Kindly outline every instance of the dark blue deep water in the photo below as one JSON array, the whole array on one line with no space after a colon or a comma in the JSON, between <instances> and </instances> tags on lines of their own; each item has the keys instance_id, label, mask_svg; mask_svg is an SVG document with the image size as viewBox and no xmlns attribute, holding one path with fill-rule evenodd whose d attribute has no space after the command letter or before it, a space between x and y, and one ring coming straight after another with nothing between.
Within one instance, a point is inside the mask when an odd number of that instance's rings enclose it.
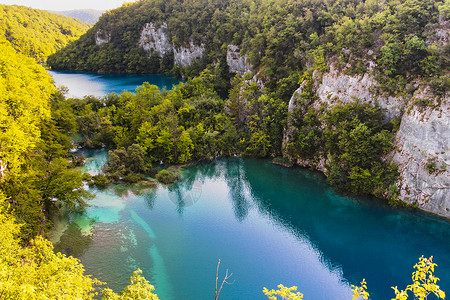
<instances>
[{"instance_id":1,"label":"dark blue deep water","mask_svg":"<svg viewBox=\"0 0 450 300\"><path fill-rule=\"evenodd\" d=\"M76 97L81 98L87 95L91 95L100 97L112 92L119 93L125 90L134 92L137 86L142 85L143 82L148 82L151 84L156 85L161 89L165 87L167 89L171 89L173 85L177 84L181 81L171 76L160 74L104 74L77 72L64 71L47 71L52 76L56 86L60 86L62 85L68 88L69 90L67 97Z\"/></svg>"},{"instance_id":2,"label":"dark blue deep water","mask_svg":"<svg viewBox=\"0 0 450 300\"><path fill-rule=\"evenodd\" d=\"M216 262L221 259L221 276L228 269L235 284L224 286L219 299L267 299L262 292L263 287L274 288L281 283L287 286L297 285L307 299L351 299L350 284L357 284L365 277L372 299L391 299L394 295L391 285L404 289L410 283L414 265L420 256L433 256L438 266L435 274L441 278L441 287L450 293L450 221L411 209L393 208L376 199L359 199L337 195L321 174L298 168L289 169L271 164L269 160L230 158L191 166L184 169L182 179L170 187L159 185L155 188L140 186L114 186L104 190L92 189L96 196L85 214L71 219L71 224L81 230L81 235L74 234L67 240L68 230L60 226L64 238L58 243L59 236L53 240L59 249L69 252L73 245L83 240L83 247L76 252L88 272L118 291L124 287L133 270L141 267L145 276L155 287L160 299L213 299ZM86 171L96 174L106 157L106 151L84 152L94 158L86 167Z\"/></svg>"}]
</instances>

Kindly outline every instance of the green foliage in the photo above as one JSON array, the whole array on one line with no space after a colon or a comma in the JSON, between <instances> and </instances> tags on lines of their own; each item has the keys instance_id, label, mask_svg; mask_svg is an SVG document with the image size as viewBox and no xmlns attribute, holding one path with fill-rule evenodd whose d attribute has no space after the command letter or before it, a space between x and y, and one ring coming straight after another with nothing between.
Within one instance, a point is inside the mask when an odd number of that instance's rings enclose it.
<instances>
[{"instance_id":1,"label":"green foliage","mask_svg":"<svg viewBox=\"0 0 450 300\"><path fill-rule=\"evenodd\" d=\"M24 6L10 5L0 5L0 35L10 42L15 49L25 55L33 58L39 62L45 61L47 57L68 44L70 42L75 40L83 34L90 26L85 23L71 18L41 10L32 9Z\"/></svg>"},{"instance_id":2,"label":"green foliage","mask_svg":"<svg viewBox=\"0 0 450 300\"><path fill-rule=\"evenodd\" d=\"M397 287L393 287L396 296L391 300L407 300L409 296L408 292L412 293L415 299L423 300L427 299L429 295L434 294L437 299L445 299L445 292L441 290L437 283L440 279L434 275L434 270L437 264L432 261L434 257L426 258L422 257L419 258L419 262L414 265L414 269L417 269L412 274L412 279L413 283L407 286L405 290L400 291ZM296 291L297 287L286 288L282 285L279 285L279 290L275 291L275 290L268 291L266 287L263 290L264 294L268 296L269 299L276 300L278 295L283 299L302 299L303 295L298 292L295 294L291 291ZM369 299L369 294L367 291L367 284L364 278L359 285L361 286L356 286L352 285L353 300L360 299Z\"/></svg>"},{"instance_id":3,"label":"green foliage","mask_svg":"<svg viewBox=\"0 0 450 300\"><path fill-rule=\"evenodd\" d=\"M428 158L426 163L425 166L425 167L429 173L430 174L438 174L447 170L447 166L445 162L443 161L441 165L439 167L437 157L432 157L434 158Z\"/></svg>"},{"instance_id":4,"label":"green foliage","mask_svg":"<svg viewBox=\"0 0 450 300\"><path fill-rule=\"evenodd\" d=\"M0 233L0 278L0 298L5 299L29 299L34 300L55 299L96 299L98 288L103 283L85 274L84 268L78 259L55 252L51 243L40 236L35 237L26 247L22 246L19 237L21 226L17 224L15 218L7 212L7 207L0 205L0 225L2 229ZM130 278L130 284L118 295L108 288L102 291L103 299L158 299L157 295L153 293L154 287L141 275L142 271L136 270ZM0 201L4 202L3 195Z\"/></svg>"},{"instance_id":5,"label":"green foliage","mask_svg":"<svg viewBox=\"0 0 450 300\"><path fill-rule=\"evenodd\" d=\"M344 4L340 1L282 0L246 1L198 1L190 2L146 0L136 2L105 13L96 25L77 41L51 57L48 62L53 68L110 72L171 72L177 76L196 77L207 66L215 76L215 89L221 97L226 97L230 87L230 76L226 60L226 46L232 44L239 46L241 53L247 55L253 70L264 80L267 91L275 93L277 97L287 101L298 83L298 75L309 67L324 72L329 70L329 62L334 61L338 67L345 67L350 74L368 72L369 62L377 60L380 67L372 70L385 90L403 90L405 85L396 88L396 83L420 77L437 78L447 73L449 56L448 47L437 43L434 28L438 26L439 15L448 16L448 1L439 4L432 0L420 1L415 0L401 1L390 0L383 3L348 1ZM140 33L145 24L152 22L156 28L167 22L169 39L176 48L203 44L205 48L202 58L186 68L173 64L173 52L160 57L157 53L146 53L139 45ZM95 45L95 36L100 31L111 36L109 43L99 46Z\"/></svg>"},{"instance_id":6,"label":"green foliage","mask_svg":"<svg viewBox=\"0 0 450 300\"><path fill-rule=\"evenodd\" d=\"M283 300L287 300L290 299L295 300L299 300L303 299L303 294L299 292L296 292L297 288L296 286L291 287L289 288L285 287L281 284L279 285L278 286L279 290L273 290L273 289L269 291L268 289L264 287L263 289L263 293L271 300L275 300L279 299L278 297Z\"/></svg>"},{"instance_id":7,"label":"green foliage","mask_svg":"<svg viewBox=\"0 0 450 300\"><path fill-rule=\"evenodd\" d=\"M64 206L72 210L81 210L87 205L86 200L90 198L90 194L83 189L83 184L80 172L73 169L69 161L68 151L71 147L70 139L66 134L65 130L74 130L70 121L61 121L66 119L61 113L58 117L61 127L51 119L49 98L55 89L51 82L51 78L42 67L37 65L33 60L17 53L7 41L2 41L0 45L0 63L1 69L0 84L0 162L5 168L0 177L0 189L6 196L14 214L19 221L24 224L20 235L26 240L49 228L50 224L43 212Z\"/></svg>"},{"instance_id":8,"label":"green foliage","mask_svg":"<svg viewBox=\"0 0 450 300\"><path fill-rule=\"evenodd\" d=\"M305 85L303 93L298 96L297 109L290 115L291 125L290 142L285 146L286 154L290 157L299 157L313 159L320 157L327 158L327 173L328 181L338 190L359 195L375 195L379 197L386 197L386 192L391 184L395 182L397 175L395 167L382 160L382 156L393 149L393 140L392 127L390 123L383 125L384 117L380 110L357 101L346 105L339 104L324 112L308 108L309 103L308 90Z\"/></svg>"},{"instance_id":9,"label":"green foliage","mask_svg":"<svg viewBox=\"0 0 450 300\"><path fill-rule=\"evenodd\" d=\"M425 258L422 256L419 260L419 262L413 267L417 270L413 272L412 277L413 283L407 286L405 290L399 291L397 287L393 287L395 292L396 296L393 300L404 300L408 299L408 291L412 292L415 298L421 300L427 299L430 294L434 294L438 299L445 299L445 292L441 290L438 284L436 283L440 280L434 274L434 270L437 265L436 263L433 263L433 257Z\"/></svg>"},{"instance_id":10,"label":"green foliage","mask_svg":"<svg viewBox=\"0 0 450 300\"><path fill-rule=\"evenodd\" d=\"M103 171L114 181L118 181L122 179L128 182L134 182L139 181L140 177L135 174L142 173L146 173L151 168L151 164L148 161L145 156L145 151L137 144L133 144L126 149L124 148L117 149L113 151L108 151L108 159L103 167Z\"/></svg>"},{"instance_id":11,"label":"green foliage","mask_svg":"<svg viewBox=\"0 0 450 300\"><path fill-rule=\"evenodd\" d=\"M330 173L328 178L329 182L337 188L344 191L349 191L356 194L374 194L379 197L383 197L384 191L396 180L396 172L392 171L388 164L382 161L381 157L392 149L393 145L393 136L388 127L383 128L383 116L379 109L355 102L347 105L336 105L325 117L326 128L323 132L325 142L325 146L330 156Z\"/></svg>"},{"instance_id":12,"label":"green foliage","mask_svg":"<svg viewBox=\"0 0 450 300\"><path fill-rule=\"evenodd\" d=\"M20 231L20 225L15 224L15 218L7 213L6 213L4 205L0 205L0 225L3 229L0 233L0 242L2 246L0 252L0 282L2 282L0 289L0 294L3 299L59 299L63 295L67 298L94 299L94 292L95 288L100 282L88 276L84 275L84 269L77 259L65 256L60 253L54 253L52 244L48 241L39 236L32 240L29 247L21 247L18 235Z\"/></svg>"},{"instance_id":13,"label":"green foliage","mask_svg":"<svg viewBox=\"0 0 450 300\"><path fill-rule=\"evenodd\" d=\"M5 41L0 41L0 142L0 159L4 164L8 165L8 172L16 173L24 162L24 154L34 149L40 137L39 124L43 121L50 119L50 110L48 100L55 87L51 83L51 78L42 67L38 66L33 60L17 53L9 43Z\"/></svg>"},{"instance_id":14,"label":"green foliage","mask_svg":"<svg viewBox=\"0 0 450 300\"><path fill-rule=\"evenodd\" d=\"M138 270L134 271L132 275L129 280L130 284L119 294L114 293L111 289L104 289L102 292L103 295L102 300L127 300L138 299L159 300L158 296L152 292L154 288L145 278L141 276L142 272L139 268Z\"/></svg>"},{"instance_id":15,"label":"green foliage","mask_svg":"<svg viewBox=\"0 0 450 300\"><path fill-rule=\"evenodd\" d=\"M156 175L156 179L160 182L165 184L169 184L173 183L178 179L179 175L175 172L171 170L163 169Z\"/></svg>"},{"instance_id":16,"label":"green foliage","mask_svg":"<svg viewBox=\"0 0 450 300\"><path fill-rule=\"evenodd\" d=\"M104 188L105 188L109 185L110 181L109 181L108 177L103 174L99 174L91 177L91 178L88 182L89 185L92 186L96 186L101 189Z\"/></svg>"}]
</instances>

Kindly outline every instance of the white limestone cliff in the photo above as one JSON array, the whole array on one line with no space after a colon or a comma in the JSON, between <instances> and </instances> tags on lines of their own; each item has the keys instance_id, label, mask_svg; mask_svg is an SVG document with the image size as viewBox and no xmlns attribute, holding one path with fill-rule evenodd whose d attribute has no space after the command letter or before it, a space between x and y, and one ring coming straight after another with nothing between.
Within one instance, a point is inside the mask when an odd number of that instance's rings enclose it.
<instances>
[{"instance_id":1,"label":"white limestone cliff","mask_svg":"<svg viewBox=\"0 0 450 300\"><path fill-rule=\"evenodd\" d=\"M95 42L97 46L100 46L109 43L111 39L111 34L107 31L102 29L98 29L95 35Z\"/></svg>"},{"instance_id":2,"label":"white limestone cliff","mask_svg":"<svg viewBox=\"0 0 450 300\"><path fill-rule=\"evenodd\" d=\"M321 81L320 80L316 72L315 77L317 96L321 100L315 104L320 106L321 103L326 103L329 105L333 105L340 101L345 104L355 101L355 99L359 99L361 102L376 106L381 108L388 121L396 117L400 117L406 101L407 99L398 98L390 96L380 96L375 94L373 90L377 85L376 81L367 73L363 76L361 75L349 76L337 70L331 64L329 73L324 74Z\"/></svg>"},{"instance_id":3,"label":"white limestone cliff","mask_svg":"<svg viewBox=\"0 0 450 300\"><path fill-rule=\"evenodd\" d=\"M247 55L240 55L240 51L239 46L231 44L227 46L227 56L226 60L229 67L230 72L235 73L239 73L243 74L248 72L251 70L251 66L247 63Z\"/></svg>"},{"instance_id":4,"label":"white limestone cliff","mask_svg":"<svg viewBox=\"0 0 450 300\"><path fill-rule=\"evenodd\" d=\"M430 102L431 104L425 107L413 105L403 115L400 126L395 139L395 149L392 155L394 162L399 166L400 177L398 183L400 194L400 199L408 203L413 204L422 209L446 217L450 217L450 97L445 97L439 104ZM427 97L423 93L417 93L415 100L418 96Z\"/></svg>"},{"instance_id":5,"label":"white limestone cliff","mask_svg":"<svg viewBox=\"0 0 450 300\"><path fill-rule=\"evenodd\" d=\"M394 163L398 165L400 175L397 185L399 189L399 199L429 212L450 218L450 99L448 95L440 100L434 97L427 87L418 90L412 95L405 97L378 96L374 91L377 82L367 74L363 76L359 75L353 76L346 75L331 67L329 72L325 74L320 78L318 74L314 74L315 88L318 98L312 105L317 109L325 104L328 109L339 103L349 103L358 99L363 102L374 106L381 107L387 121L397 118L401 120L400 127L395 136L394 149L385 159L392 159ZM313 160L295 157L295 162L299 165L314 168L325 173L325 157L319 157ZM293 112L299 106L298 99L304 87L300 87L293 95L289 103L289 113ZM284 145L289 141L291 131L289 122L285 132ZM419 103L425 103L422 107Z\"/></svg>"},{"instance_id":6,"label":"white limestone cliff","mask_svg":"<svg viewBox=\"0 0 450 300\"><path fill-rule=\"evenodd\" d=\"M203 55L203 53L205 49L203 44L199 45L195 45L193 41L190 41L189 45L185 47L182 46L178 48L174 47L174 60L175 64L185 67L192 65L192 64L196 59L200 59Z\"/></svg>"},{"instance_id":7,"label":"white limestone cliff","mask_svg":"<svg viewBox=\"0 0 450 300\"><path fill-rule=\"evenodd\" d=\"M167 23L163 22L157 30L156 26L152 23L146 23L143 28L141 32L140 38L138 43L145 51L150 52L154 51L158 53L162 57L167 53L173 52L173 46L171 42L170 43L170 38L168 34L168 28Z\"/></svg>"}]
</instances>

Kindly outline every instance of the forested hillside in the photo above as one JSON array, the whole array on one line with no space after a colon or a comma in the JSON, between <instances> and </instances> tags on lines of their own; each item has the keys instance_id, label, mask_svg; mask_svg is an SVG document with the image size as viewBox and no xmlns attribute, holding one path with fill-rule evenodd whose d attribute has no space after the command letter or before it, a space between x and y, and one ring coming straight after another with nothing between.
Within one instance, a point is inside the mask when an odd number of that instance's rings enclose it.
<instances>
[{"instance_id":1,"label":"forested hillside","mask_svg":"<svg viewBox=\"0 0 450 300\"><path fill-rule=\"evenodd\" d=\"M86 32L89 27L89 25L81 21L71 18L47 12L47 11L32 9L24 6L10 5L0 5L0 37L9 41L17 51L35 59L39 62L43 61L51 54L64 47L67 43L76 39Z\"/></svg>"},{"instance_id":2,"label":"forested hillside","mask_svg":"<svg viewBox=\"0 0 450 300\"><path fill-rule=\"evenodd\" d=\"M51 102L60 95L54 86L51 78L45 71L43 67L37 64L35 55L22 48L22 44L16 43L14 48L9 41L0 38L0 225L2 229L0 233L0 299L60 299L64 297L68 299L94 299L100 290L101 282L84 274L84 269L78 260L53 251L53 245L44 238L51 226L51 216L60 213L60 208L69 211L78 211L83 209L91 195L83 188L81 171L75 169L77 160L68 153L71 147L70 136L74 133L55 126ZM142 297L149 299L159 299L152 292L153 288L140 274L138 269L130 279L130 285L119 295L106 288L101 291L104 299L136 299ZM47 45L48 49L55 49L61 41L54 44L42 36L34 41L37 47ZM25 41L24 31L16 31L15 39ZM43 32L35 23L29 34ZM29 24L33 23L26 16L20 20ZM3 24L9 24L6 19L2 19ZM16 51L31 55L31 58Z\"/></svg>"},{"instance_id":3,"label":"forested hillside","mask_svg":"<svg viewBox=\"0 0 450 300\"><path fill-rule=\"evenodd\" d=\"M132 96L121 96L115 108L124 109L126 122L113 114L109 116L112 133L107 144L126 148L137 142L150 155L150 159L181 163L176 143L170 152L162 145L155 144L161 137L153 136L162 120L152 117L152 111L165 105L167 119L177 118L180 129L170 129L176 140L183 134L184 141L192 140L191 155L184 157L194 159L222 155L283 156L278 162L286 165L297 164L322 170L334 186L344 192L374 195L395 201L399 198L413 203L435 196L445 203L449 191L427 173L424 161L429 160L445 167L447 159L441 142L429 141L420 153L405 146L407 153L395 154L405 143L406 132L400 123L405 112L441 110L445 113L450 88L449 69L450 54L449 33L450 2L437 0L377 1L312 1L308 0L212 1L168 1L142 0L105 13L96 25L78 40L50 57L47 63L54 69L85 70L103 72L169 72L192 79L176 94L167 96L172 103L147 99L143 107L148 107L138 120L133 120L134 111L126 112L133 101ZM403 183L408 176L408 156L415 156L416 164L425 169L420 179L428 190L416 189L412 194L410 185L416 185L415 178ZM195 118L207 102L210 108L205 117ZM213 146L202 139L216 134ZM442 168L433 174L446 178L446 169ZM392 157L403 164L399 173ZM444 129L437 135L439 140L448 135ZM202 89L193 88L193 93L183 90L200 84ZM195 92L203 89L209 93L194 96ZM443 208L431 208L439 213ZM418 116L413 122L421 122ZM446 123L442 118L435 121ZM221 120L216 114L225 116Z\"/></svg>"},{"instance_id":4,"label":"forested hillside","mask_svg":"<svg viewBox=\"0 0 450 300\"><path fill-rule=\"evenodd\" d=\"M328 70L330 59L338 60L338 65L343 68L349 62L351 66L346 72L362 73L371 71L369 61L375 61L380 67L373 70L381 81L395 90L393 80L401 83L401 78L436 77L443 75L448 67L449 46L437 47L434 43L438 37L435 30L439 25L439 15L443 23L450 3L434 0L382 1L321 1L299 0L282 1L272 0L250 1L163 1L147 0L129 4L104 14L96 25L77 41L52 57L48 64L55 69L65 69L113 72L156 72L172 70L173 57L171 52L145 51L140 40L142 31L147 23L152 23L156 29L166 24L169 40L175 51L200 45L204 51L193 67L200 71L209 64L215 64L225 59L226 45L238 45L241 55L248 55L247 63L264 79L267 88L278 91L283 96L291 95L303 72L311 67L323 71ZM99 38L106 42L99 44Z\"/></svg>"}]
</instances>

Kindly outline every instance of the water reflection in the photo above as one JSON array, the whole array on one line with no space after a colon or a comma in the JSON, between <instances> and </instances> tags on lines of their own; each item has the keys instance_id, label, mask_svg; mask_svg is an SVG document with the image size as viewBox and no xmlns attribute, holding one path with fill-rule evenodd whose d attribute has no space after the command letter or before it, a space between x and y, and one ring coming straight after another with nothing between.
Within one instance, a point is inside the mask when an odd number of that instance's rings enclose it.
<instances>
[{"instance_id":1,"label":"water reflection","mask_svg":"<svg viewBox=\"0 0 450 300\"><path fill-rule=\"evenodd\" d=\"M147 206L150 210L153 210L155 203L157 195L156 190L152 189L154 190L149 190L144 193L143 196L144 199Z\"/></svg>"},{"instance_id":2,"label":"water reflection","mask_svg":"<svg viewBox=\"0 0 450 300\"><path fill-rule=\"evenodd\" d=\"M60 238L59 242L55 246L55 251L60 252L68 256L80 257L90 246L92 241L92 235L88 234L84 234L80 226L74 222L73 222L68 225L68 228L64 232Z\"/></svg>"},{"instance_id":3,"label":"water reflection","mask_svg":"<svg viewBox=\"0 0 450 300\"><path fill-rule=\"evenodd\" d=\"M438 274L450 274L450 258L446 250L450 248L450 223L422 212L392 208L378 199L357 199L336 195L321 177L315 173L302 170L287 170L268 164L263 164L250 160L246 160L244 166L248 183L254 193L254 198L261 211L265 211L285 222L289 222L296 231L306 232L310 241L322 254L322 260L332 269L337 268L341 269L345 278L352 283L358 283L364 277L368 283L373 299L387 299L393 295L391 286L405 287L410 281L413 266L421 255L429 256L434 255L439 266L437 270ZM444 275L445 285L450 288L450 278Z\"/></svg>"},{"instance_id":4,"label":"water reflection","mask_svg":"<svg viewBox=\"0 0 450 300\"><path fill-rule=\"evenodd\" d=\"M242 223L248 216L254 206L263 214L268 216L287 229L300 239L306 236L311 244L320 254L321 261L331 270L342 274L347 281L356 284L364 278L369 282L369 288L374 299L383 299L393 296L391 286L406 287L410 282L413 266L421 255L429 256L434 255L439 266L436 272L446 281L440 285L450 287L450 278L444 274L450 274L450 259L445 249L450 248L449 222L419 211L389 207L379 199L352 198L338 195L328 185L321 174L299 169L288 169L273 165L265 160L236 158L220 160L191 168L188 177L173 190L177 196L179 213L183 213L185 206L183 201L184 193L178 188L184 184L191 185L195 178L218 178L223 176L227 184L236 219Z\"/></svg>"},{"instance_id":5,"label":"water reflection","mask_svg":"<svg viewBox=\"0 0 450 300\"><path fill-rule=\"evenodd\" d=\"M230 197L233 202L233 209L235 213L237 219L242 222L247 216L250 208L250 204L247 198L248 185L245 179L246 175L243 164L242 159L230 159L224 161L224 168L225 172L224 176L230 191Z\"/></svg>"},{"instance_id":6,"label":"water reflection","mask_svg":"<svg viewBox=\"0 0 450 300\"><path fill-rule=\"evenodd\" d=\"M436 273L442 280L441 287L450 291L450 259L446 250L450 248L450 222L415 211L391 208L376 199L356 199L336 195L320 174L299 169L288 169L273 165L267 160L232 158L202 163L185 168L181 181L168 187L149 188L141 185L122 185L106 191L95 191L97 196L88 212L87 217L97 216L92 242L83 244L80 254L94 276L107 274L106 280L122 288L133 267L140 267L166 299L207 299L210 291L209 281L214 278L217 259L221 258L236 275L236 283L223 295L223 299L265 299L260 290L265 285L271 288L278 284L297 285L311 299L349 299L349 284L357 284L365 277L373 299L389 299L393 295L390 287L397 285L404 288L411 278L412 267L421 255L434 255L439 266ZM72 235L79 237L79 230L74 226ZM60 243L70 245L70 239Z\"/></svg>"}]
</instances>

